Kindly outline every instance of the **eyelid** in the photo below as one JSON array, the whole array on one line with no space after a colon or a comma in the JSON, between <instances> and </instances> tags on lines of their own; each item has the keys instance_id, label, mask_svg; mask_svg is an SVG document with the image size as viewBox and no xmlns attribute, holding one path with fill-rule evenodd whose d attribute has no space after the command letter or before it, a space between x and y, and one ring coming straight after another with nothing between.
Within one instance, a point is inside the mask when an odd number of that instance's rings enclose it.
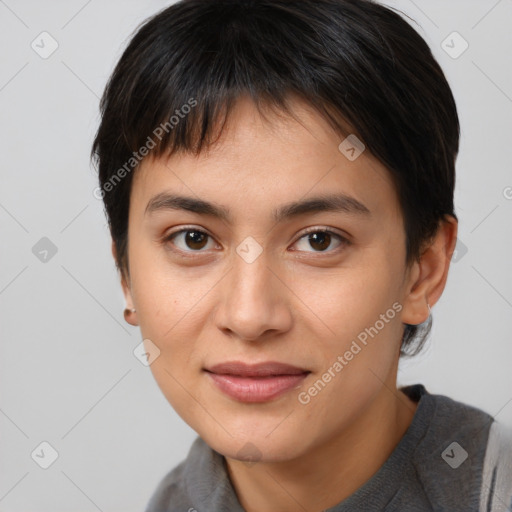
<instances>
[{"instance_id":1,"label":"eyelid","mask_svg":"<svg viewBox=\"0 0 512 512\"><path fill-rule=\"evenodd\" d=\"M186 231L196 231L204 233L213 238L214 238L206 229L193 225L183 225L185 226L180 226L180 228L164 235L164 239L167 239L180 233Z\"/></svg>"},{"instance_id":2,"label":"eyelid","mask_svg":"<svg viewBox=\"0 0 512 512\"><path fill-rule=\"evenodd\" d=\"M166 243L171 242L174 237L181 234L189 231L193 231L198 232L204 234L210 238L217 243L214 236L212 235L206 230L204 228L191 225L189 226L185 225L176 230L164 235L161 242L165 245ZM190 253L195 253L199 254L206 251L184 251L177 248L176 251Z\"/></svg>"},{"instance_id":3,"label":"eyelid","mask_svg":"<svg viewBox=\"0 0 512 512\"><path fill-rule=\"evenodd\" d=\"M348 241L349 241L349 235L343 232L341 232L333 228L325 226L312 226L305 229L299 236L297 240L301 239L304 236L310 233L319 232L324 232L334 234Z\"/></svg>"}]
</instances>

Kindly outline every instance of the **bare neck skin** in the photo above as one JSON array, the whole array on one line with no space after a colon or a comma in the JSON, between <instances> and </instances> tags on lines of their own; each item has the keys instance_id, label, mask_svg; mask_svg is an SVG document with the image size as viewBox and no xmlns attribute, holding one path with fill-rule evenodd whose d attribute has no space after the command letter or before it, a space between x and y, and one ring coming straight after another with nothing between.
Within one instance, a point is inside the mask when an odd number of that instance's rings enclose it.
<instances>
[{"instance_id":1,"label":"bare neck skin","mask_svg":"<svg viewBox=\"0 0 512 512\"><path fill-rule=\"evenodd\" d=\"M377 472L390 455L401 439L412 421L417 405L402 392L385 385L370 406L346 429L336 437L319 446L299 459L276 463L258 463L251 465L234 459L226 458L228 472L240 502L246 512L295 512L299 511L318 512L334 506L351 495Z\"/></svg>"}]
</instances>

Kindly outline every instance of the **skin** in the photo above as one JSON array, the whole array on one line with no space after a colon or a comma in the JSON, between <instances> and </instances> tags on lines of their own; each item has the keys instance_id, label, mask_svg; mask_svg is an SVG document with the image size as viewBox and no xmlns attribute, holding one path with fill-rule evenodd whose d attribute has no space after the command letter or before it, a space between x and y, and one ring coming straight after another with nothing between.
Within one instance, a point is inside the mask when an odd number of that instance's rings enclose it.
<instances>
[{"instance_id":1,"label":"skin","mask_svg":"<svg viewBox=\"0 0 512 512\"><path fill-rule=\"evenodd\" d=\"M418 324L428 319L427 301L433 307L444 289L457 234L457 220L447 217L417 263L405 266L405 235L402 215L389 172L367 149L352 162L337 149L341 139L316 112L296 100L293 111L300 116L301 123L285 115L269 115L267 123L248 99L240 99L216 145L196 156L183 153L164 158L144 160L134 176L130 200L128 257L130 266L121 281L128 308L137 308L127 319L160 349L160 356L150 365L156 381L173 408L212 448L225 456L229 475L242 506L249 512L321 511L342 501L371 477L387 459L411 423L417 405L397 389L396 380L403 323ZM214 386L203 367L230 360L250 362L278 361L311 370L301 386L267 402L247 404L228 397ZM289 202L340 192L356 198L370 210L370 215L327 211L306 214L276 223L270 215L274 208ZM303 406L297 394L308 390L349 347L358 334L374 324L396 301L403 307L321 391ZM207 200L230 210L230 222L207 215L172 209L144 213L149 200L163 191ZM236 248L250 235L264 251L250 264L237 254ZM333 235L323 249L303 235L309 226L347 237L348 245ZM204 230L210 236L195 245L187 244L184 233L166 242L165 236L184 228ZM248 441L257 448L255 464L247 464L238 451L247 452Z\"/></svg>"}]
</instances>

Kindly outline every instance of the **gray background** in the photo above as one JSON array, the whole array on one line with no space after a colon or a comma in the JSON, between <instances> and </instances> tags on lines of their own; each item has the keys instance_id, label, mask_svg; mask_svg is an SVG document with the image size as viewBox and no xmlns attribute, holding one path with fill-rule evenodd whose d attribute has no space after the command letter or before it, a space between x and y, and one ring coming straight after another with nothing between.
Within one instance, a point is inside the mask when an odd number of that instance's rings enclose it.
<instances>
[{"instance_id":1,"label":"gray background","mask_svg":"<svg viewBox=\"0 0 512 512\"><path fill-rule=\"evenodd\" d=\"M0 224L2 236L0 268L0 430L0 511L141 511L160 478L186 455L195 434L170 408L147 369L131 352L141 342L140 332L123 321L124 302L110 251L110 241L101 202L93 197L97 176L88 159L92 138L98 123L98 101L108 77L135 27L144 19L170 3L158 0L58 1L0 0L0 32L2 63L0 68L1 148ZM448 283L441 301L433 308L435 329L428 348L421 357L401 364L399 384L423 382L431 392L445 394L488 411L505 423L512 424L511 331L512 323L512 129L512 0L403 1L385 2L399 8L417 21L416 29L424 36L446 73L457 100L462 128L461 148L457 166L456 208L460 218L458 255L451 268ZM469 48L455 59L447 54L441 44L455 30L469 43ZM30 45L45 30L58 42L58 49L45 60ZM49 450L38 446L45 440L59 453L56 461L46 470L35 463L51 456ZM460 52L462 41L450 38L451 52ZM45 237L58 249L54 255L49 247Z\"/></svg>"}]
</instances>

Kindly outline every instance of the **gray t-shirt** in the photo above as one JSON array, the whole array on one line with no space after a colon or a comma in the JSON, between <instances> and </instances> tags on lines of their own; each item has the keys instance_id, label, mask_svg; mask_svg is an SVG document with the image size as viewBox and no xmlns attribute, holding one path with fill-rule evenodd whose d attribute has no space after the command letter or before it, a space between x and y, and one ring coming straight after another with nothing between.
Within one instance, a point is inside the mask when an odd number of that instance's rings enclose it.
<instances>
[{"instance_id":1,"label":"gray t-shirt","mask_svg":"<svg viewBox=\"0 0 512 512\"><path fill-rule=\"evenodd\" d=\"M390 456L376 473L353 494L325 512L451 512L512 511L512 504L507 481L507 496L497 494L496 485L499 453L504 451L493 441L493 450L487 449L494 418L483 411L441 395L429 394L421 383L400 389L419 405L410 426ZM229 478L223 456L209 447L199 436L191 447L186 459L164 477L155 491L145 512L244 512ZM509 479L508 469L505 477L501 476L497 480ZM511 460L507 454L507 463L509 470Z\"/></svg>"}]
</instances>

